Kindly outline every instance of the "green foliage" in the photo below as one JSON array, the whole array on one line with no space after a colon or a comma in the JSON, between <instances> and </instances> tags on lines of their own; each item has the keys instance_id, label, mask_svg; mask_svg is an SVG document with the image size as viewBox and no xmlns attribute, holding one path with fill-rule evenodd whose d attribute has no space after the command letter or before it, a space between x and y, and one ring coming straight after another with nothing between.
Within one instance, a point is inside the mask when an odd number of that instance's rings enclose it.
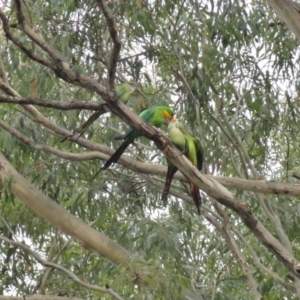
<instances>
[{"instance_id":1,"label":"green foliage","mask_svg":"<svg viewBox=\"0 0 300 300\"><path fill-rule=\"evenodd\" d=\"M137 113L147 106L170 105L178 116L205 145L206 169L214 175L252 179L256 177L249 164L264 178L279 181L295 182L290 175L299 170L299 43L263 1L169 1L105 1L114 13L122 44L121 54L117 67L117 92L119 97ZM52 226L35 215L8 191L1 191L0 214L0 234L9 237L6 222L18 239L23 240L42 256L62 265L89 283L103 286L107 284L125 299L177 299L183 288L195 290L205 299L251 299L248 282L223 235L205 216L198 218L194 207L175 197L171 198L166 208L160 200L162 189L153 185L147 176L118 165L92 179L103 163L99 160L72 161L26 145L3 129L0 133L0 148L18 171L44 193L72 213L136 255L131 267L133 274L146 261L152 268L163 270L170 286L136 287L128 278L128 270L114 266L103 258L86 250ZM28 1L24 4L26 16L32 27L53 47L62 53L79 73L94 78L106 87L106 74L112 42L103 16L95 1ZM23 52L10 42L1 30L0 37L0 51L10 86L22 96L61 101L103 101L93 91L65 82L46 67L33 61ZM0 293L29 294L37 291L45 269L30 256L19 249L2 242L0 246ZM0 119L35 143L74 153L83 153L90 150L73 142L60 143L61 137L36 122L19 105L1 104ZM299 257L299 222L300 206L298 198L267 195L268 200L289 238L295 257ZM237 234L232 235L246 261L264 299L294 299L295 295L280 284L258 266L248 248ZM293 284L287 277L287 271L271 253L261 246L235 213L224 208L233 230L237 230L259 257L262 264L275 273L287 284ZM108 295L96 293L81 287L61 272L52 270L46 284L41 287L41 292L93 299L112 299ZM83 135L88 139L116 149L121 141L112 140L128 127L114 116L104 114ZM91 115L91 111L67 111L45 108L38 108L41 113L59 126L74 131ZM127 149L126 154L139 161L166 165L165 159L149 140L142 138ZM237 197L251 206L251 210L278 239L278 233L268 218L258 195L247 191L235 190ZM11 32L39 57L50 59L45 53L18 29L12 25ZM222 225L220 216L211 199L202 193L206 213ZM15 5L5 10L11 24L17 23ZM183 196L189 192L184 183L176 182L176 187ZM249 160L239 150L237 138L241 141ZM161 185L164 179L152 176Z\"/></svg>"}]
</instances>

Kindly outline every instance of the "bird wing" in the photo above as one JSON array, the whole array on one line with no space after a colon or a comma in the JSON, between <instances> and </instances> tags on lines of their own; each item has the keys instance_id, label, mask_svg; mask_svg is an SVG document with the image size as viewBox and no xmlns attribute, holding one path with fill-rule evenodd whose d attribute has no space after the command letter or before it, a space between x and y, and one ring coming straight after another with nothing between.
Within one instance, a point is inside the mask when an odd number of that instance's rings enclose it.
<instances>
[{"instance_id":1,"label":"bird wing","mask_svg":"<svg viewBox=\"0 0 300 300\"><path fill-rule=\"evenodd\" d=\"M140 116L142 120L146 122L147 121L152 117L154 113L154 109L150 108L145 108L147 109L142 110L139 115Z\"/></svg>"},{"instance_id":2,"label":"bird wing","mask_svg":"<svg viewBox=\"0 0 300 300\"><path fill-rule=\"evenodd\" d=\"M139 116L146 122L150 119L154 112L154 110L148 108L144 108L140 113ZM114 140L118 140L127 138L134 130L133 128L129 127L125 133L125 134L115 137Z\"/></svg>"}]
</instances>

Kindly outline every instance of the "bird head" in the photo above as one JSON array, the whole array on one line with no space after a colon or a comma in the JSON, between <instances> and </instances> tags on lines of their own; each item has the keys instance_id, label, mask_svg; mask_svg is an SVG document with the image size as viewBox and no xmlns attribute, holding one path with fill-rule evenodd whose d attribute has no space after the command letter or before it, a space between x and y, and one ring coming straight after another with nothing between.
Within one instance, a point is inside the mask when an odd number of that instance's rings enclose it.
<instances>
[{"instance_id":1,"label":"bird head","mask_svg":"<svg viewBox=\"0 0 300 300\"><path fill-rule=\"evenodd\" d=\"M179 121L179 119L173 118L170 122L168 126L168 130L171 130L178 129L184 134L186 134L191 135L189 131L182 122Z\"/></svg>"},{"instance_id":2,"label":"bird head","mask_svg":"<svg viewBox=\"0 0 300 300\"><path fill-rule=\"evenodd\" d=\"M173 117L170 121L171 124L172 122L172 126L179 126L180 122L177 118Z\"/></svg>"},{"instance_id":3,"label":"bird head","mask_svg":"<svg viewBox=\"0 0 300 300\"><path fill-rule=\"evenodd\" d=\"M187 132L186 128L185 127L179 120L180 119L174 118L169 122L168 129L169 130L173 130L177 129L181 131L182 132Z\"/></svg>"},{"instance_id":4,"label":"bird head","mask_svg":"<svg viewBox=\"0 0 300 300\"><path fill-rule=\"evenodd\" d=\"M170 120L170 121L168 125L168 131L174 130L175 129L179 129L179 124L180 124L179 120L174 117Z\"/></svg>"},{"instance_id":5,"label":"bird head","mask_svg":"<svg viewBox=\"0 0 300 300\"><path fill-rule=\"evenodd\" d=\"M166 108L163 112L163 117L165 120L165 121L167 124L174 119L174 114L173 112L170 108L166 107Z\"/></svg>"}]
</instances>

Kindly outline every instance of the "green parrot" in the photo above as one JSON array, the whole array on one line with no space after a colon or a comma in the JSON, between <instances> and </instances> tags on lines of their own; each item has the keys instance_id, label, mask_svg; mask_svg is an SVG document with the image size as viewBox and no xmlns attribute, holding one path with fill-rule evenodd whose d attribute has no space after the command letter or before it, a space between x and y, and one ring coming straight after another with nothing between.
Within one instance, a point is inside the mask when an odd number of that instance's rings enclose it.
<instances>
[{"instance_id":1,"label":"green parrot","mask_svg":"<svg viewBox=\"0 0 300 300\"><path fill-rule=\"evenodd\" d=\"M191 162L194 165L201 171L202 169L204 151L200 140L191 136L187 129L177 119L173 118L168 126L168 137L172 142ZM164 190L162 196L162 200L166 203L172 179L178 168L174 165L167 159L168 167L166 179ZM190 182L190 188L191 194L199 215L200 215L201 199L199 189L194 183Z\"/></svg>"},{"instance_id":2,"label":"green parrot","mask_svg":"<svg viewBox=\"0 0 300 300\"><path fill-rule=\"evenodd\" d=\"M155 107L148 108L142 111L139 115L142 120L156 127L160 127L164 124L168 124L173 118L174 114L172 109L166 106L157 106ZM123 143L119 147L115 152L106 162L99 172L108 168L113 164L117 162L120 157L125 150L136 138L141 136L141 133L131 128L130 127L123 136L114 139L124 139Z\"/></svg>"}]
</instances>

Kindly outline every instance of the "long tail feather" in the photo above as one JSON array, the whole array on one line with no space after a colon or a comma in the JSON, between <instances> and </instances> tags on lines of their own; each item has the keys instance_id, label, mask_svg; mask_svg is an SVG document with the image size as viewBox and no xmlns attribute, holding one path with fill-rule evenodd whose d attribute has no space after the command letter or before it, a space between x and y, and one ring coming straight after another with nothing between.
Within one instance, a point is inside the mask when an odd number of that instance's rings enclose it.
<instances>
[{"instance_id":1,"label":"long tail feather","mask_svg":"<svg viewBox=\"0 0 300 300\"><path fill-rule=\"evenodd\" d=\"M201 198L199 189L195 184L191 182L190 185L190 189L193 200L197 209L197 211L199 215L201 214L200 210L202 201Z\"/></svg>"},{"instance_id":2,"label":"long tail feather","mask_svg":"<svg viewBox=\"0 0 300 300\"><path fill-rule=\"evenodd\" d=\"M161 199L165 204L167 203L167 199L169 192L171 184L173 177L177 170L177 169L174 165L170 166L169 164L166 179L165 186L162 195Z\"/></svg>"},{"instance_id":3,"label":"long tail feather","mask_svg":"<svg viewBox=\"0 0 300 300\"><path fill-rule=\"evenodd\" d=\"M116 163L126 149L132 142L134 140L130 139L125 139L124 141L114 153L106 162L102 168L93 176L93 180L102 170L105 170L111 166L112 164Z\"/></svg>"},{"instance_id":4,"label":"long tail feather","mask_svg":"<svg viewBox=\"0 0 300 300\"><path fill-rule=\"evenodd\" d=\"M123 153L126 149L132 142L132 140L130 139L125 139L124 141L110 158L109 158L101 169L101 170L105 170L111 166L113 164L117 162Z\"/></svg>"}]
</instances>

